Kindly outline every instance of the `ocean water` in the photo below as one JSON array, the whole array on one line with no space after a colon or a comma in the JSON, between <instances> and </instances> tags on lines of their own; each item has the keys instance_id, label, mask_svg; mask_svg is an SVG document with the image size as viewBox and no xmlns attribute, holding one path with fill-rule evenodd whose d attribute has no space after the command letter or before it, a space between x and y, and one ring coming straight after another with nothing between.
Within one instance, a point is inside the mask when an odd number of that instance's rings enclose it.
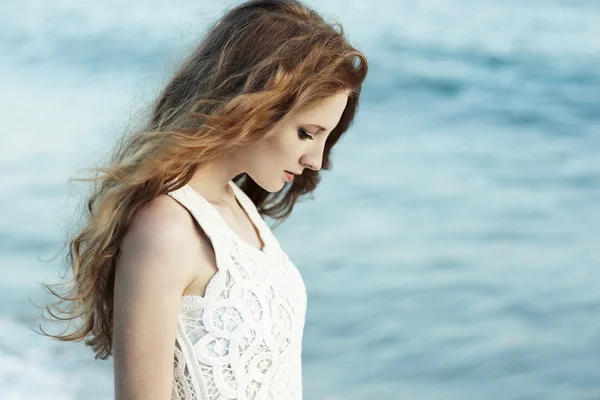
<instances>
[{"instance_id":1,"label":"ocean water","mask_svg":"<svg viewBox=\"0 0 600 400\"><path fill-rule=\"evenodd\" d=\"M333 170L325 173L313 199L299 203L288 221L273 231L303 274L310 295L303 352L305 399L533 400L537 399L600 400L600 12L598 1L433 0L372 2L331 0L306 2L342 22L351 41L365 52L371 64L358 119L333 152ZM39 283L56 281L62 258L45 262L61 250L68 219L82 199L81 188L66 180L103 157L121 128L153 95L207 24L219 15L226 6L203 0L103 2L0 1L0 115L2 122L0 156L0 399L111 399L113 394L111 361L97 361L81 343L58 343L34 333L41 319L35 305L47 299Z\"/></svg>"}]
</instances>

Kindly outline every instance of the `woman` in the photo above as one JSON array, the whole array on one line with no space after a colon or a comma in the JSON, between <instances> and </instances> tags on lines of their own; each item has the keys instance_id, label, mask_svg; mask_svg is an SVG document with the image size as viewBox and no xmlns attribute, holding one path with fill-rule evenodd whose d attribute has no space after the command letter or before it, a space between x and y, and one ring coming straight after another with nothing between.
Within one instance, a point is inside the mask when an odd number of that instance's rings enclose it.
<instances>
[{"instance_id":1,"label":"woman","mask_svg":"<svg viewBox=\"0 0 600 400\"><path fill-rule=\"evenodd\" d=\"M68 320L81 317L84 323L73 333L50 336L67 341L84 339L99 359L113 355L116 399L298 399L302 397L301 346L306 308L306 291L301 277L262 218L264 214L282 222L291 212L296 200L317 188L320 169L328 169L331 149L351 124L358 106L360 89L367 72L367 59L347 42L339 24L328 24L316 13L295 0L248 1L229 10L209 31L162 91L145 126L123 142L110 164L98 170L94 192L89 200L84 228L70 241L69 264L73 270L70 291L65 297L50 289L60 300L46 309L66 314Z\"/></svg>"}]
</instances>

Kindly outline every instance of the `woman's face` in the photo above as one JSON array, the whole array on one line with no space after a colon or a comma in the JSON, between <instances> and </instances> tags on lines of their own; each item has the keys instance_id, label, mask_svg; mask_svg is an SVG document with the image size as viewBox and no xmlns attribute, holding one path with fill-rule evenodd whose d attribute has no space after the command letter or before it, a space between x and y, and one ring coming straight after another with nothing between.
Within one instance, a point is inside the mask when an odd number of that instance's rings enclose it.
<instances>
[{"instance_id":1,"label":"woman's face","mask_svg":"<svg viewBox=\"0 0 600 400\"><path fill-rule=\"evenodd\" d=\"M326 99L312 108L291 118L286 124L275 128L269 132L270 138L250 147L245 157L246 171L251 178L264 189L272 193L281 190L287 181L286 171L299 175L306 168L321 170L325 142L332 130L336 127L347 104L349 92L343 91Z\"/></svg>"}]
</instances>

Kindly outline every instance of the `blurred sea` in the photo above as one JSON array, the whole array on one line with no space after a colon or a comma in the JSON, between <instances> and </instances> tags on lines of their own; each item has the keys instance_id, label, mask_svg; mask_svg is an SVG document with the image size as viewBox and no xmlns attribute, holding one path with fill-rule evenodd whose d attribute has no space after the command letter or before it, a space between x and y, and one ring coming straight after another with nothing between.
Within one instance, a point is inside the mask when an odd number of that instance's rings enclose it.
<instances>
[{"instance_id":1,"label":"blurred sea","mask_svg":"<svg viewBox=\"0 0 600 400\"><path fill-rule=\"evenodd\" d=\"M304 275L310 298L303 346L305 399L529 400L540 399L591 400L600 398L600 1L515 1L463 0L377 1L307 1L325 15L337 15L349 37L369 57L370 69L357 122L333 153L333 171L326 172L313 200L301 201L288 221L273 231ZM144 0L89 2L70 0L0 1L0 139L0 272L0 398L8 400L111 399L113 394L111 361L97 361L82 344L54 342L33 332L40 320L35 306L46 299L39 282L55 282L63 258L43 263L61 249L66 231L65 219L71 217L81 198L81 185L70 186L66 180L102 158L123 126L155 93L207 24L219 16L226 5L204 0L163 2Z\"/></svg>"}]
</instances>

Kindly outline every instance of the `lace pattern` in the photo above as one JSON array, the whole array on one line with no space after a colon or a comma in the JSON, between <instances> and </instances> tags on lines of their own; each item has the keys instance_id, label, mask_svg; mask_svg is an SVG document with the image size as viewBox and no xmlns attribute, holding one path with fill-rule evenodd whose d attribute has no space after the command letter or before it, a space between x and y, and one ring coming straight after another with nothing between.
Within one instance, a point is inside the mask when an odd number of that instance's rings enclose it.
<instances>
[{"instance_id":1,"label":"lace pattern","mask_svg":"<svg viewBox=\"0 0 600 400\"><path fill-rule=\"evenodd\" d=\"M242 243L224 227L210 204L186 187L169 194L190 210L212 242L217 260L218 272L209 282L204 296L183 296L180 310L174 359L173 400L276 399L302 399L301 349L306 309L306 290L299 272L276 242L270 231L265 230L266 224L261 226L254 213L248 206L244 193L231 181L238 199L246 209L251 220L260 231L264 242L271 247L271 253L267 254Z\"/></svg>"}]
</instances>

